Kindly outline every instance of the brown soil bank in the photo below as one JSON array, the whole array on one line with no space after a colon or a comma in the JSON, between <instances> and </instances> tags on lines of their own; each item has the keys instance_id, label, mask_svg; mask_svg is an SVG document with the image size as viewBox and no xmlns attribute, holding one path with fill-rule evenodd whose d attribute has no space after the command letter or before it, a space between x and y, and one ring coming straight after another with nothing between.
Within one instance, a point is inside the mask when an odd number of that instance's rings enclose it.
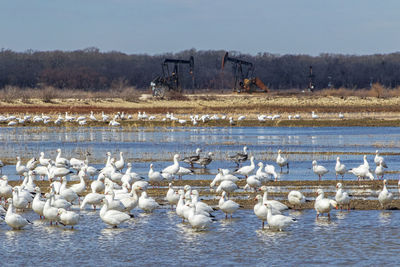
<instances>
[{"instance_id":1,"label":"brown soil bank","mask_svg":"<svg viewBox=\"0 0 400 267\"><path fill-rule=\"evenodd\" d=\"M287 200L288 193L292 190L298 190L304 193L308 201L300 207L296 207L296 209L313 209L314 205L315 193L317 188L321 188L325 191L326 197L334 198L336 181L288 181L270 182L266 184L269 188L268 199L278 199L291 208L294 208ZM382 181L343 181L342 183L347 191L352 191L351 195L352 199L350 203L350 209L355 210L378 210L383 209L377 199L377 194L369 192L377 192L382 189ZM181 188L185 185L189 185L198 190L203 201L215 206L218 205L218 194L209 188L210 180L178 180L173 182L174 186ZM252 209L256 203L254 197L258 194L263 194L263 192L242 192L231 193L231 198L237 202L245 209ZM155 198L161 204L168 205L164 199L168 188L167 182L162 182L160 186L155 188L151 187L148 191L149 195ZM398 199L398 190L396 186L396 191L392 189L394 199L385 209L396 210L400 209L400 199ZM41 188L42 192L49 192L49 181L36 181L36 184ZM392 187L397 185L397 181L393 180L389 180L387 185ZM15 186L20 182L10 181L10 185ZM244 185L244 181L239 181L238 184L242 189ZM86 191L84 195L90 192Z\"/></svg>"}]
</instances>

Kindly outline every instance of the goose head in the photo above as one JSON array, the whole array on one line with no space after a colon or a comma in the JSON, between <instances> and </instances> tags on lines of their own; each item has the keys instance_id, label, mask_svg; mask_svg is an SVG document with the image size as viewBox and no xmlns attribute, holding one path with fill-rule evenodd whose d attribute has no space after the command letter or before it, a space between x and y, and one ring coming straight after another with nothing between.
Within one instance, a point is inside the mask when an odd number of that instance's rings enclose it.
<instances>
[{"instance_id":1,"label":"goose head","mask_svg":"<svg viewBox=\"0 0 400 267\"><path fill-rule=\"evenodd\" d=\"M260 161L257 165L261 168L263 168L264 164L261 162Z\"/></svg>"},{"instance_id":2,"label":"goose head","mask_svg":"<svg viewBox=\"0 0 400 267\"><path fill-rule=\"evenodd\" d=\"M201 152L202 152L201 148L197 148L196 150L196 154L199 155L200 153Z\"/></svg>"},{"instance_id":3,"label":"goose head","mask_svg":"<svg viewBox=\"0 0 400 267\"><path fill-rule=\"evenodd\" d=\"M317 165L317 161L315 160L312 161L312 166L316 166Z\"/></svg>"},{"instance_id":4,"label":"goose head","mask_svg":"<svg viewBox=\"0 0 400 267\"><path fill-rule=\"evenodd\" d=\"M341 189L342 188L342 184L341 183L337 183L336 187L337 189Z\"/></svg>"},{"instance_id":5,"label":"goose head","mask_svg":"<svg viewBox=\"0 0 400 267\"><path fill-rule=\"evenodd\" d=\"M324 195L324 191L322 189L318 189L316 192L318 196L321 195L323 196Z\"/></svg>"}]
</instances>

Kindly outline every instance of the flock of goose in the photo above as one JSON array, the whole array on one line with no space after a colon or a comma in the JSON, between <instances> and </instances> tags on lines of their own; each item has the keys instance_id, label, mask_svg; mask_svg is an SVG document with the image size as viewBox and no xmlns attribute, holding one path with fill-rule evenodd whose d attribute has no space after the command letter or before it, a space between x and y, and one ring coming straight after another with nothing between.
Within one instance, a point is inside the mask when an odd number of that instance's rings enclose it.
<instances>
[{"instance_id":1,"label":"flock of goose","mask_svg":"<svg viewBox=\"0 0 400 267\"><path fill-rule=\"evenodd\" d=\"M30 115L19 116L13 115L0 115L0 123L5 123L9 126L24 125L27 123L42 124L48 125L52 124L59 125L65 122L75 123L79 126L85 126L89 122L101 122L106 123L110 126L120 126L120 122L126 120L132 120L134 119L133 115L127 114L123 112L118 112L112 115L106 115L103 110L100 115L96 116L92 110L89 115L71 115L66 111L64 116L60 114L55 117L41 113L43 114L34 116ZM243 115L239 115L236 119L232 117L227 117L227 115L216 115L218 114L211 115L207 114L201 115L190 115L188 119L180 118L169 112L163 116L149 115L144 112L138 112L137 116L137 120L148 121L158 120L165 121L172 121L184 125L189 123L189 120L194 126L201 122L204 124L210 121L229 120L230 125L236 125L236 121L242 121L248 118ZM282 119L280 114L271 115L259 114L255 116L259 122L264 122L268 120L273 120ZM300 114L286 116L288 120L296 119L298 120L302 118ZM318 119L320 118L314 111L310 114L312 119ZM344 119L344 115L341 112L337 115L339 119Z\"/></svg>"},{"instance_id":2,"label":"flock of goose","mask_svg":"<svg viewBox=\"0 0 400 267\"><path fill-rule=\"evenodd\" d=\"M179 162L180 155L175 154L173 158L173 164L166 167L161 171L155 171L151 163L147 179L132 171L132 165L126 162L121 151L117 161L108 151L105 166L100 170L88 165L88 157L84 160L73 158L67 159L62 156L61 149L57 149L57 155L55 159L46 158L45 153L41 152L39 158L33 158L23 165L19 157L15 166L16 174L24 178L20 185L13 186L9 185L7 175L0 178L0 197L3 201L4 207L0 205L0 222L3 221L13 229L21 229L31 223L17 211L31 209L41 218L47 220L51 224L58 223L72 228L80 222L80 214L74 205L79 204L79 209L84 210L89 204L94 210L101 205L99 213L101 220L112 227L116 227L132 217L131 211L137 207L146 212L151 213L161 205L146 193L150 183L154 187L164 180L172 181L176 177L181 177L193 171L181 166ZM289 208L279 201L268 199L267 187L263 183L270 180L276 180L279 176L275 171L274 166L259 162L256 170L253 156L248 157L248 148L244 147L242 152L228 157L239 167L234 171L227 169L218 169L218 173L210 184L211 189L220 195L217 208L223 212L226 218L231 217L241 206L230 197L231 193L239 189L237 182L241 174L246 180L245 190L264 191L264 196L258 195L254 199L258 202L254 207L254 213L262 222L262 229L267 221L269 228L282 231L297 220L282 213ZM188 185L181 189L177 190L170 183L165 199L171 206L175 206L176 213L183 221L187 221L194 229L205 229L213 223L215 209L199 199L199 192ZM337 191L334 200L325 197L323 189L318 189L314 207L318 217L326 213L329 219L331 208L345 208L349 209L350 195L345 192L341 183L337 183ZM192 166L196 164L204 167L211 162L212 152L208 153L206 157L201 157L201 149L197 149L196 154L182 159L182 161ZM290 204L297 208L306 202L305 196L299 191L291 191L288 195L288 200ZM389 192L386 186L387 181L383 179L383 188L379 194L378 199L383 208L393 200L393 193ZM49 192L43 196L41 190L35 183L37 175L49 181ZM376 150L375 162L378 166L374 173L379 177L383 177L384 171L380 172L378 168L384 168L388 166ZM286 167L289 172L289 162L279 149L276 162L282 168ZM368 177L355 169L361 169L370 170L365 156L363 165L349 170L359 178ZM328 170L313 160L313 171L321 178ZM77 171L80 183L68 186L67 177ZM337 175L344 175L346 168L337 157L337 164L335 170ZM91 177L98 176L90 184L90 193L85 195ZM240 167L249 157L252 164ZM125 172L121 171L126 168Z\"/></svg>"}]
</instances>

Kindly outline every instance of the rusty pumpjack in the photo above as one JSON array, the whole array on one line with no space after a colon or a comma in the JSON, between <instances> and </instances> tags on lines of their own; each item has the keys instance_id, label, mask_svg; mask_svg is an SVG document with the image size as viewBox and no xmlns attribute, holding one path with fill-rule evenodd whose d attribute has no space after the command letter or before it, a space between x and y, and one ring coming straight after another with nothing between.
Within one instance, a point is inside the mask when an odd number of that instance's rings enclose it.
<instances>
[{"instance_id":1,"label":"rusty pumpjack","mask_svg":"<svg viewBox=\"0 0 400 267\"><path fill-rule=\"evenodd\" d=\"M161 65L162 69L162 75L155 78L150 84L152 91L153 96L163 98L166 91L174 90L180 92L182 92L180 72L179 73L180 65L189 65L189 73L192 77L192 87L194 87L194 59L192 55L188 60L176 59L172 59L166 58ZM170 65L173 65L172 71L170 74Z\"/></svg>"},{"instance_id":2,"label":"rusty pumpjack","mask_svg":"<svg viewBox=\"0 0 400 267\"><path fill-rule=\"evenodd\" d=\"M233 65L233 69L234 77L235 81L233 90L238 93L243 92L251 93L256 91L258 88L265 92L269 91L267 86L257 77L253 77L254 71L254 67L253 63L242 60L237 58L230 57L227 51L222 59L222 70L223 70L227 62L231 62Z\"/></svg>"}]
</instances>

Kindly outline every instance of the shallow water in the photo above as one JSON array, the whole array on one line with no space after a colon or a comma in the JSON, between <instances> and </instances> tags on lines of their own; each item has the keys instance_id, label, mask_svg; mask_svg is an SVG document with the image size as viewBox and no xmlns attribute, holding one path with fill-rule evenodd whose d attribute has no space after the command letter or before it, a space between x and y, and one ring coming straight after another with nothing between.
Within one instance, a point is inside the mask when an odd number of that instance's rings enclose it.
<instances>
[{"instance_id":1,"label":"shallow water","mask_svg":"<svg viewBox=\"0 0 400 267\"><path fill-rule=\"evenodd\" d=\"M311 171L311 163L314 159L331 171L323 179L335 179L334 168L337 156L341 156L341 161L349 168L356 167L363 163L363 153L371 153L367 156L372 170L376 168L373 161L375 150L379 149L381 153L389 152L394 153L400 153L400 131L395 127L326 127L322 128L258 127L212 128L136 128L127 129L106 127L102 128L94 127L68 128L58 127L51 128L20 127L16 128L0 128L0 159L21 156L28 158L39 156L40 151L44 151L47 157L55 158L57 148L62 148L64 157L75 157L83 159L87 150L92 154L89 158L91 165L101 168L105 161L107 151L111 151L116 158L119 151L123 151L128 161L133 163L133 170L146 177L150 163L153 162L155 169L159 170L171 164L173 155L177 152L183 156L192 155L197 147L203 148L203 154L210 151L215 154L215 160L205 169L195 169L196 175L192 175L187 179L212 179L217 172L217 168L228 168L234 170L237 166L226 157L242 150L243 146L247 145L251 154L255 156L256 165L259 161L275 165L277 172L281 171L275 162L277 150L281 149L285 152L301 152L306 154L287 154L290 164L290 170L287 174L285 168L280 176L280 180L312 180L318 177ZM386 175L387 179L397 179L400 171L400 163L397 159L399 155L386 155L385 160L389 167ZM7 166L2 170L13 179L17 179L14 166ZM317 152L336 152L331 155L322 155ZM352 175L348 174L344 179L356 179ZM183 162L182 166L190 167Z\"/></svg>"},{"instance_id":2,"label":"shallow water","mask_svg":"<svg viewBox=\"0 0 400 267\"><path fill-rule=\"evenodd\" d=\"M307 210L300 212L291 210L290 215L299 220L283 232L277 232L266 229L261 231L261 223L251 210L239 210L232 220L225 220L221 212L216 212L216 221L208 231L197 232L192 230L188 224L182 223L175 213L165 209L161 209L152 214L145 214L135 211L136 217L123 225L118 229L111 229L102 222L97 212L87 211L82 212L81 221L75 230L67 230L57 226L51 226L38 220L36 215L31 212L23 214L32 220L36 218L33 225L21 231L12 231L4 224L0 224L0 250L2 257L2 265L28 265L51 266L62 264L66 266L80 265L91 266L97 265L104 266L137 265L151 266L182 265L188 266L227 265L268 266L272 265L307 266L315 264L320 265L361 265L365 266L390 264L397 265L400 251L400 235L398 229L398 223L400 219L400 211L360 211L342 212L334 211L330 222L326 217L315 220L315 211Z\"/></svg>"},{"instance_id":3,"label":"shallow water","mask_svg":"<svg viewBox=\"0 0 400 267\"><path fill-rule=\"evenodd\" d=\"M245 265L250 266L283 265L298 266L321 265L397 265L400 251L400 235L398 229L400 211L379 211L375 210L343 212L334 211L331 222L324 218L315 220L315 210L290 211L290 215L299 220L284 232L261 230L261 223L251 210L239 210L232 220L226 220L220 211L216 212L216 221L208 231L194 232L189 225L183 224L175 214L164 207L149 215L134 209L135 217L117 229L111 229L101 221L97 212L81 211L81 221L75 230L69 230L40 221L32 211L22 214L35 223L21 231L13 231L4 223L0 223L0 245L1 265L77 266L143 265L147 266L162 265L206 266L211 265ZM66 156L83 158L85 151L91 151L90 162L99 168L105 160L105 152L110 151L116 156L119 151L123 151L138 173L146 176L150 162L154 162L157 170L169 165L174 152L189 156L198 147L215 153L216 160L205 170L198 169L189 179L212 179L220 167L234 169L236 165L226 160L226 156L241 150L245 144L257 160L276 165L274 161L278 149L289 152L307 152L301 155L289 154L290 172L281 176L281 180L316 179L310 168L314 158L331 170L324 179L335 179L334 168L336 155L322 155L315 152L336 151L349 168L362 164L362 156L351 153L374 153L377 148L382 152L400 153L400 133L397 128L252 128L178 128L132 129L128 130L104 128L49 128L41 129L25 127L21 128L0 128L0 159L21 156L27 158L39 155L41 150L54 159L56 148L61 147ZM390 171L400 171L400 163L396 156L385 156ZM3 173L16 180L14 165L3 167ZM399 177L397 173L391 173L386 175L390 179ZM370 165L374 168L372 155L368 155ZM348 174L345 179L355 179Z\"/></svg>"}]
</instances>

